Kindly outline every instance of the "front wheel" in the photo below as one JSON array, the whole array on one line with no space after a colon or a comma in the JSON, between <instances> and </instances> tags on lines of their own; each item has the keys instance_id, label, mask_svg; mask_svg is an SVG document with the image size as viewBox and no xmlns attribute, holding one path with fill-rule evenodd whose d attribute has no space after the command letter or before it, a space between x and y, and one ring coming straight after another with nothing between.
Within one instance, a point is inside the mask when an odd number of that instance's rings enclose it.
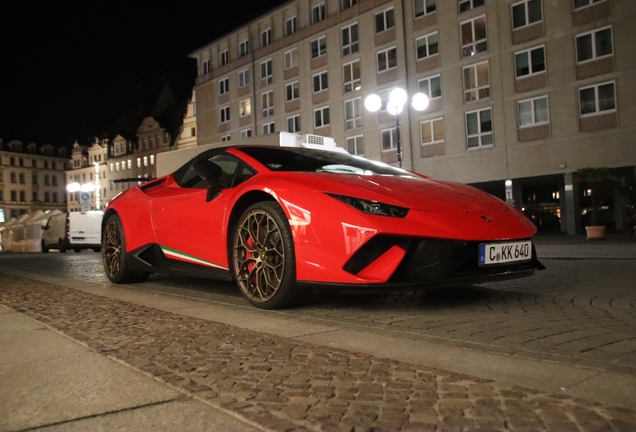
<instances>
[{"instance_id":1,"label":"front wheel","mask_svg":"<svg viewBox=\"0 0 636 432\"><path fill-rule=\"evenodd\" d=\"M43 239L41 242L41 252L46 253L50 252L49 251L49 249L46 245L45 241Z\"/></svg>"},{"instance_id":2,"label":"front wheel","mask_svg":"<svg viewBox=\"0 0 636 432\"><path fill-rule=\"evenodd\" d=\"M102 260L105 272L108 278L113 282L119 284L138 282L142 282L148 278L149 273L135 272L128 269L126 257L125 237L120 218L116 215L111 215L105 223L102 233Z\"/></svg>"},{"instance_id":3,"label":"front wheel","mask_svg":"<svg viewBox=\"0 0 636 432\"><path fill-rule=\"evenodd\" d=\"M295 256L292 234L286 216L276 202L258 202L251 206L244 212L235 228L232 240L231 267L232 273L242 293L252 305L264 309L273 309L287 307L296 302L302 293L296 286L296 279Z\"/></svg>"}]
</instances>

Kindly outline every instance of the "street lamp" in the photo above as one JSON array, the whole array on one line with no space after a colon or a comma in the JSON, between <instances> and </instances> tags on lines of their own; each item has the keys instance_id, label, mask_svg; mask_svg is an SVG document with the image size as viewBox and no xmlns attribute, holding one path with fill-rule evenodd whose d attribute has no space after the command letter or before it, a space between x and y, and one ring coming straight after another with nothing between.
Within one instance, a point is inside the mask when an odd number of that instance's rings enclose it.
<instances>
[{"instance_id":1,"label":"street lamp","mask_svg":"<svg viewBox=\"0 0 636 432\"><path fill-rule=\"evenodd\" d=\"M408 96L406 91L401 88L395 88L390 92L387 104L387 110L391 115L395 116L396 122L396 130L397 150L398 166L402 168L402 154L399 117L404 108L404 104L408 101ZM422 93L416 93L411 100L411 106L417 111L422 111L427 108L429 101L428 96ZM368 111L373 112L379 111L382 105L382 101L379 95L375 94L371 94L365 98L365 107Z\"/></svg>"}]
</instances>

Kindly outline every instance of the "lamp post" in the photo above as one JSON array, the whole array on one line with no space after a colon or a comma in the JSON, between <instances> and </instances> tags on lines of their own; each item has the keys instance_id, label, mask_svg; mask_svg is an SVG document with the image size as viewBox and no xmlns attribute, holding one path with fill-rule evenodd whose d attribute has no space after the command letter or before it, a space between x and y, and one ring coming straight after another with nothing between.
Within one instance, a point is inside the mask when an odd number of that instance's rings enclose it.
<instances>
[{"instance_id":1,"label":"lamp post","mask_svg":"<svg viewBox=\"0 0 636 432\"><path fill-rule=\"evenodd\" d=\"M408 100L407 92L401 88L395 88L390 92L387 104L387 110L390 114L395 116L396 122L396 137L398 166L402 168L402 153L399 117L404 108L405 104ZM382 106L382 101L379 95L375 94L371 94L365 98L365 107L369 112L378 112ZM411 100L411 106L417 111L422 111L427 108L429 101L428 96L422 93L416 93Z\"/></svg>"}]
</instances>

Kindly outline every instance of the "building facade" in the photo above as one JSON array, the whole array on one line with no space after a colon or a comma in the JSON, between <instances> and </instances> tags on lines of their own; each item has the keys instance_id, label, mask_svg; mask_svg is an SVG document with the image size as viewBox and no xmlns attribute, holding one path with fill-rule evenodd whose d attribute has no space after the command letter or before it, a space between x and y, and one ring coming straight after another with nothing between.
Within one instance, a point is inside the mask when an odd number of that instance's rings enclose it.
<instances>
[{"instance_id":1,"label":"building facade","mask_svg":"<svg viewBox=\"0 0 636 432\"><path fill-rule=\"evenodd\" d=\"M65 172L68 184L76 183L79 189L67 190L68 211L103 210L108 201L124 190L143 181L156 177L156 155L160 153L171 149L173 139L168 131L164 128L152 117L145 117L138 128L134 139L127 139L120 135L115 136L111 142L107 139L95 139L90 147L84 147L75 142L72 151L70 169ZM82 200L82 193L86 194Z\"/></svg>"},{"instance_id":2,"label":"building facade","mask_svg":"<svg viewBox=\"0 0 636 432\"><path fill-rule=\"evenodd\" d=\"M636 16L636 1L626 0L293 0L199 49L190 55L197 60L199 72L195 87L197 144L202 145L283 131L330 136L352 153L395 164L399 137L404 167L433 177L472 184L512 202L539 223L570 234L580 232L591 192L575 180L578 168L607 166L620 181L634 177L636 162L636 79L636 62L631 41L636 40L636 27L630 24ZM387 112L385 103L378 113L366 112L363 99L377 93L386 102L390 89L403 87L411 95L421 91L429 96L429 107L422 113L408 107L396 118ZM616 184L603 192L606 223L622 229L627 214Z\"/></svg>"},{"instance_id":3,"label":"building facade","mask_svg":"<svg viewBox=\"0 0 636 432\"><path fill-rule=\"evenodd\" d=\"M65 180L64 171L68 162L64 149L57 150L51 145L38 146L33 143L26 145L16 140L4 143L0 139L0 223L14 218L18 219L21 215L34 213L39 210L44 212L57 209L62 210L66 208Z\"/></svg>"}]
</instances>

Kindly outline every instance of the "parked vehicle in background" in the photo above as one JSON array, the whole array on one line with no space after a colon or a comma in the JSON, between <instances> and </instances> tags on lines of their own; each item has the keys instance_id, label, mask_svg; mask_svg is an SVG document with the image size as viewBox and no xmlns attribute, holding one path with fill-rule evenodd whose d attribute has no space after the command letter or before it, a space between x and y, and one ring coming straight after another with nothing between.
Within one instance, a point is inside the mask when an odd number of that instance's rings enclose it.
<instances>
[{"instance_id":1,"label":"parked vehicle in background","mask_svg":"<svg viewBox=\"0 0 636 432\"><path fill-rule=\"evenodd\" d=\"M42 235L41 250L46 253L51 249L57 249L64 254L69 249L79 252L83 249L91 249L97 252L101 252L101 225L103 214L101 211L90 211L88 212L67 212L54 215L50 217L42 227L43 232Z\"/></svg>"}]
</instances>

